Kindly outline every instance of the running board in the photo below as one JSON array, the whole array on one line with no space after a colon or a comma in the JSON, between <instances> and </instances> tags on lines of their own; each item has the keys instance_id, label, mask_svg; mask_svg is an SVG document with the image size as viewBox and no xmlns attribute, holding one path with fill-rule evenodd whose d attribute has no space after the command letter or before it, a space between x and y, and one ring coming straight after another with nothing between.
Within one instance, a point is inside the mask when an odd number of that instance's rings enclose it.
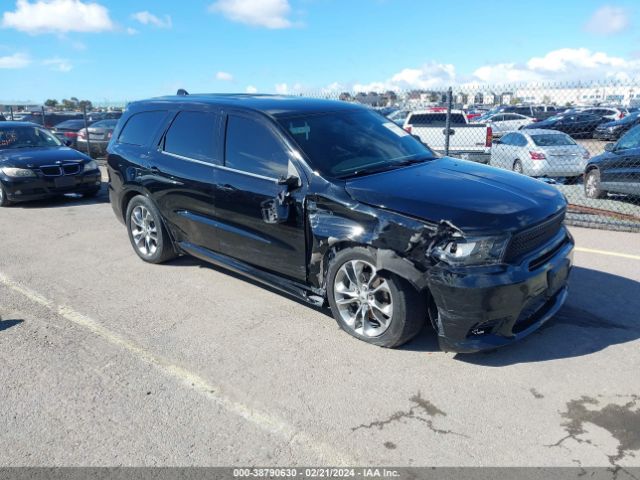
<instances>
[{"instance_id":1,"label":"running board","mask_svg":"<svg viewBox=\"0 0 640 480\"><path fill-rule=\"evenodd\" d=\"M187 242L178 242L179 248L190 255L202 260L232 271L247 277L318 307L324 306L325 302L324 296L321 292L294 281L282 277L265 271L233 258Z\"/></svg>"}]
</instances>

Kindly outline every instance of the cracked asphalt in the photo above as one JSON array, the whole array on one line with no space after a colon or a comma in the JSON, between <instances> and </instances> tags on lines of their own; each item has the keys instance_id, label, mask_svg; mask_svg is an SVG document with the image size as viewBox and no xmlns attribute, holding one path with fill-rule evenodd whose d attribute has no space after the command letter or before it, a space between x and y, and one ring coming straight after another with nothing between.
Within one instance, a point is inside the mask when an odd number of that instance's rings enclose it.
<instances>
[{"instance_id":1,"label":"cracked asphalt","mask_svg":"<svg viewBox=\"0 0 640 480\"><path fill-rule=\"evenodd\" d=\"M463 356L440 352L430 328L400 350L387 350L364 344L341 332L327 312L310 307L237 276L186 257L163 266L147 265L137 258L104 196L92 201L65 199L0 209L0 466L207 466L254 465L305 466L312 465L479 466L640 466L640 234L572 228L578 247L568 303L553 321L523 342L496 352Z\"/></svg>"}]
</instances>

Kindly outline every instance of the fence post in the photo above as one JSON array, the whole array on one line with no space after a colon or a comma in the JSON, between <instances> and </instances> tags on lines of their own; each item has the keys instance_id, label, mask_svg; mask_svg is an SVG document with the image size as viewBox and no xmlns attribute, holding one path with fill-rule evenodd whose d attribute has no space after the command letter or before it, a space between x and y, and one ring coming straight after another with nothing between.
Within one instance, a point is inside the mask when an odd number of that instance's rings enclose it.
<instances>
[{"instance_id":1,"label":"fence post","mask_svg":"<svg viewBox=\"0 0 640 480\"><path fill-rule=\"evenodd\" d=\"M42 125L45 129L46 127L45 108L44 106L43 106L41 107L42 117Z\"/></svg>"},{"instance_id":2,"label":"fence post","mask_svg":"<svg viewBox=\"0 0 640 480\"><path fill-rule=\"evenodd\" d=\"M87 155L91 158L90 134L89 134L87 117L86 113L86 104L83 104L83 111L84 129L86 134L87 150Z\"/></svg>"},{"instance_id":3,"label":"fence post","mask_svg":"<svg viewBox=\"0 0 640 480\"><path fill-rule=\"evenodd\" d=\"M11 121L14 121L14 117L13 106L8 107L10 108L10 113Z\"/></svg>"},{"instance_id":4,"label":"fence post","mask_svg":"<svg viewBox=\"0 0 640 480\"><path fill-rule=\"evenodd\" d=\"M450 137L451 129L450 131L451 121L452 99L452 87L449 87L447 91L447 108L445 128L445 155L448 156L450 147Z\"/></svg>"}]
</instances>

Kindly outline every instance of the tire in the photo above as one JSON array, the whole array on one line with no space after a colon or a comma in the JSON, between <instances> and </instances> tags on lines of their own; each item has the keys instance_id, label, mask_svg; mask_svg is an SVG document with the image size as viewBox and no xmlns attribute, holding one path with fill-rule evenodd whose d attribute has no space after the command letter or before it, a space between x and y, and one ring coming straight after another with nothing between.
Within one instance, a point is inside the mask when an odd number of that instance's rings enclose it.
<instances>
[{"instance_id":1,"label":"tire","mask_svg":"<svg viewBox=\"0 0 640 480\"><path fill-rule=\"evenodd\" d=\"M1 184L0 185L0 207L7 207L13 204L12 203L9 199L8 199L5 191Z\"/></svg>"},{"instance_id":2,"label":"tire","mask_svg":"<svg viewBox=\"0 0 640 480\"><path fill-rule=\"evenodd\" d=\"M405 280L394 274L378 274L375 268L376 261L368 249L359 247L339 251L329 267L327 278L327 294L333 315L341 329L362 341L386 348L395 348L407 342L417 335L426 323L426 303L417 290ZM354 282L350 281L355 277L359 278Z\"/></svg>"},{"instance_id":3,"label":"tire","mask_svg":"<svg viewBox=\"0 0 640 480\"><path fill-rule=\"evenodd\" d=\"M584 193L587 198L598 199L602 199L607 196L607 192L601 189L600 182L600 173L598 169L593 169L586 173L584 180Z\"/></svg>"},{"instance_id":4,"label":"tire","mask_svg":"<svg viewBox=\"0 0 640 480\"><path fill-rule=\"evenodd\" d=\"M157 208L150 199L142 195L138 195L129 202L126 212L126 224L129 237L132 246L139 257L146 262L156 264L161 264L176 257L177 254L170 237L165 227L161 216Z\"/></svg>"},{"instance_id":5,"label":"tire","mask_svg":"<svg viewBox=\"0 0 640 480\"><path fill-rule=\"evenodd\" d=\"M512 167L513 171L520 174L523 174L523 168L522 164L520 160L515 160L515 161Z\"/></svg>"},{"instance_id":6,"label":"tire","mask_svg":"<svg viewBox=\"0 0 640 480\"><path fill-rule=\"evenodd\" d=\"M86 198L95 198L100 193L101 189L100 187L95 189L94 189L87 192L83 194L83 197Z\"/></svg>"}]
</instances>

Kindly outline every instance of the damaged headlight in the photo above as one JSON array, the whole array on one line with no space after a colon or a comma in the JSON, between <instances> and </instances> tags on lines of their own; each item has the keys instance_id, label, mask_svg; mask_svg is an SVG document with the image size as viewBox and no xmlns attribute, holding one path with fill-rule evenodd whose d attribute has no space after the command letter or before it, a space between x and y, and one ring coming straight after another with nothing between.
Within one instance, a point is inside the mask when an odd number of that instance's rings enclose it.
<instances>
[{"instance_id":1,"label":"damaged headlight","mask_svg":"<svg viewBox=\"0 0 640 480\"><path fill-rule=\"evenodd\" d=\"M507 236L485 237L470 237L454 236L438 244L431 250L430 254L435 258L439 260L455 266L476 265L488 265L501 263L504 253L511 237Z\"/></svg>"}]
</instances>

